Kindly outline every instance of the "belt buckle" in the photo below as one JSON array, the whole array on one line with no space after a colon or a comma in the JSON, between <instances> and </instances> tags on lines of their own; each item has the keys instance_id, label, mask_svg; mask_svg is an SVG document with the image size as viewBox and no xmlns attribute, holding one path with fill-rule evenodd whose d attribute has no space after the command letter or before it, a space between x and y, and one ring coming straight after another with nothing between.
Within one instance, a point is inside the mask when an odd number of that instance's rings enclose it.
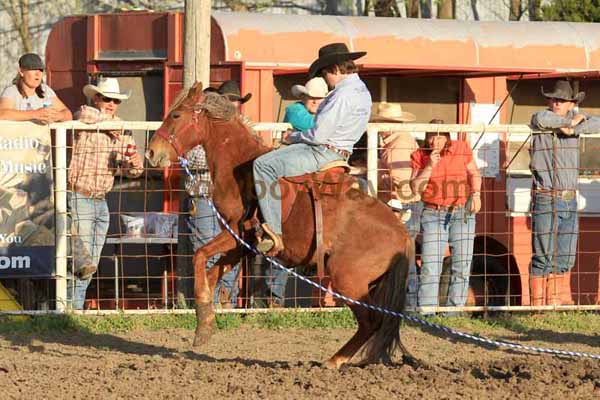
<instances>
[{"instance_id":1,"label":"belt buckle","mask_svg":"<svg viewBox=\"0 0 600 400\"><path fill-rule=\"evenodd\" d=\"M560 196L563 201L570 201L574 199L575 197L575 193L577 193L573 190L564 190L560 192Z\"/></svg>"}]
</instances>

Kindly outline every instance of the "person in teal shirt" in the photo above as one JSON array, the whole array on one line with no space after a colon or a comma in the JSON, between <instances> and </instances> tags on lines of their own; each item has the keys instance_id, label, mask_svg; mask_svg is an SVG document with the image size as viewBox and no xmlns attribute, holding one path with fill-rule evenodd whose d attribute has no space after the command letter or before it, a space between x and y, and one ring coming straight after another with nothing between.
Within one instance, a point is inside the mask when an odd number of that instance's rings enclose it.
<instances>
[{"instance_id":1,"label":"person in teal shirt","mask_svg":"<svg viewBox=\"0 0 600 400\"><path fill-rule=\"evenodd\" d=\"M314 127L314 118L319 106L328 93L328 86L324 79L320 77L315 77L307 82L306 85L294 85L292 88L292 94L301 100L286 107L284 121L290 123L295 130L300 131L306 131Z\"/></svg>"}]
</instances>

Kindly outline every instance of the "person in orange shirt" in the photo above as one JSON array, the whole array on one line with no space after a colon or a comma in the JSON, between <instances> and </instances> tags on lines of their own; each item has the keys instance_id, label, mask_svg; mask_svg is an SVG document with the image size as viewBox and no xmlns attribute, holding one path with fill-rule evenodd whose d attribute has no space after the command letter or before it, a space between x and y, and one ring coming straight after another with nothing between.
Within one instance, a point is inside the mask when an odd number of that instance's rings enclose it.
<instances>
[{"instance_id":1,"label":"person in orange shirt","mask_svg":"<svg viewBox=\"0 0 600 400\"><path fill-rule=\"evenodd\" d=\"M475 228L475 215L481 208L480 190L481 186L481 177L468 142L451 140L448 132L427 132L425 141L427 147L419 149L411 154L412 173L412 185L414 192L420 194L423 205L421 218L422 240L422 265L417 300L420 307L439 306L438 295L440 278L445 249L449 244L452 260L451 274L446 306L464 306L466 302L470 270L473 254L473 247ZM434 119L429 123L436 124L443 124L442 120Z\"/></svg>"}]
</instances>

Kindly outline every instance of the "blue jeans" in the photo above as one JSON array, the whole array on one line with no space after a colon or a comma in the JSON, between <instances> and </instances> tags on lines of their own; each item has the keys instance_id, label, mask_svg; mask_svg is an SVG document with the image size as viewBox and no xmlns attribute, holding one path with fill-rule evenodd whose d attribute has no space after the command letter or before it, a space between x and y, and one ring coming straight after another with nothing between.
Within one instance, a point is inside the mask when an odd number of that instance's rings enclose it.
<instances>
[{"instance_id":1,"label":"blue jeans","mask_svg":"<svg viewBox=\"0 0 600 400\"><path fill-rule=\"evenodd\" d=\"M321 146L316 146L298 143L266 153L255 160L253 169L255 188L263 218L275 233L282 235L281 206L282 196L278 180L282 177L296 176L316 172L325 164L343 159L338 153Z\"/></svg>"},{"instance_id":2,"label":"blue jeans","mask_svg":"<svg viewBox=\"0 0 600 400\"><path fill-rule=\"evenodd\" d=\"M285 298L285 291L288 278L289 274L288 272L270 263L267 259L260 255L259 256L262 260L262 265L265 275L266 285L270 291L270 293L273 297L276 302L283 305Z\"/></svg>"},{"instance_id":3,"label":"blue jeans","mask_svg":"<svg viewBox=\"0 0 600 400\"><path fill-rule=\"evenodd\" d=\"M421 232L421 215L423 207L422 202L418 201L407 205L406 209L411 211L410 219L405 224L406 227L414 245L416 237ZM415 255L414 253L409 264L409 272L407 284L407 292L406 307L415 307L417 304L418 278L416 267Z\"/></svg>"},{"instance_id":4,"label":"blue jeans","mask_svg":"<svg viewBox=\"0 0 600 400\"><path fill-rule=\"evenodd\" d=\"M200 197L192 197L187 199L187 210L190 210L192 201L196 212L195 215L190 215L187 224L191 234L190 238L194 252L209 242L215 237L222 232L216 214L210 206L207 199ZM238 262L232 269L225 274L217 284L215 288L213 300L215 304L219 304L219 293L222 287L229 293L232 306L236 306L239 289L238 281L240 269L240 265ZM211 269L219 259L221 255L216 255L207 260L206 271Z\"/></svg>"},{"instance_id":5,"label":"blue jeans","mask_svg":"<svg viewBox=\"0 0 600 400\"><path fill-rule=\"evenodd\" d=\"M89 254L91 255L93 263L98 266L102 249L104 245L109 226L109 210L105 199L92 199L76 192L70 194L68 205L70 210L72 221L72 227L78 235ZM74 277L71 281L71 284L68 292L72 297L72 308L76 310L83 309L86 296L86 292L92 278L81 280ZM80 260L74 259L74 264Z\"/></svg>"},{"instance_id":6,"label":"blue jeans","mask_svg":"<svg viewBox=\"0 0 600 400\"><path fill-rule=\"evenodd\" d=\"M450 247L452 260L451 275L446 306L464 306L467 299L468 285L473 253L473 249L475 226L475 214L466 213L464 207L459 207L450 212L443 210L436 210L428 208L423 208L421 221L422 231L422 266L420 278L420 285L418 291L418 306L439 306L439 284L446 245Z\"/></svg>"},{"instance_id":7,"label":"blue jeans","mask_svg":"<svg viewBox=\"0 0 600 400\"><path fill-rule=\"evenodd\" d=\"M532 268L532 276L543 276L553 273L562 274L571 270L574 265L577 249L578 227L577 202L576 198L568 201L542 193L536 193L533 201L532 224L532 241L533 245Z\"/></svg>"}]
</instances>

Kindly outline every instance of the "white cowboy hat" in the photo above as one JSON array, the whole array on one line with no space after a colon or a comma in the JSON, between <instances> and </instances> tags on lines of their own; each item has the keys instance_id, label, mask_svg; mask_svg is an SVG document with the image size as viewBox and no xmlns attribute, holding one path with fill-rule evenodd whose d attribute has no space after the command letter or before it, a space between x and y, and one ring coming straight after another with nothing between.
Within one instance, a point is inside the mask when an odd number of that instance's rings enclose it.
<instances>
[{"instance_id":1,"label":"white cowboy hat","mask_svg":"<svg viewBox=\"0 0 600 400\"><path fill-rule=\"evenodd\" d=\"M402 111L402 106L398 103L394 103L380 102L377 108L377 113L371 117L371 122L412 122L416 120L416 116L409 112Z\"/></svg>"},{"instance_id":2,"label":"white cowboy hat","mask_svg":"<svg viewBox=\"0 0 600 400\"><path fill-rule=\"evenodd\" d=\"M83 91L84 95L88 98L92 98L96 94L98 93L106 97L114 99L124 100L129 98L131 94L131 90L121 93L118 80L115 78L99 78L97 85L87 84L89 85L84 86Z\"/></svg>"},{"instance_id":3,"label":"white cowboy hat","mask_svg":"<svg viewBox=\"0 0 600 400\"><path fill-rule=\"evenodd\" d=\"M311 78L305 85L294 85L291 89L292 95L297 98L299 98L303 96L307 96L313 98L325 98L328 93L328 88L327 84L323 78L319 77Z\"/></svg>"}]
</instances>

